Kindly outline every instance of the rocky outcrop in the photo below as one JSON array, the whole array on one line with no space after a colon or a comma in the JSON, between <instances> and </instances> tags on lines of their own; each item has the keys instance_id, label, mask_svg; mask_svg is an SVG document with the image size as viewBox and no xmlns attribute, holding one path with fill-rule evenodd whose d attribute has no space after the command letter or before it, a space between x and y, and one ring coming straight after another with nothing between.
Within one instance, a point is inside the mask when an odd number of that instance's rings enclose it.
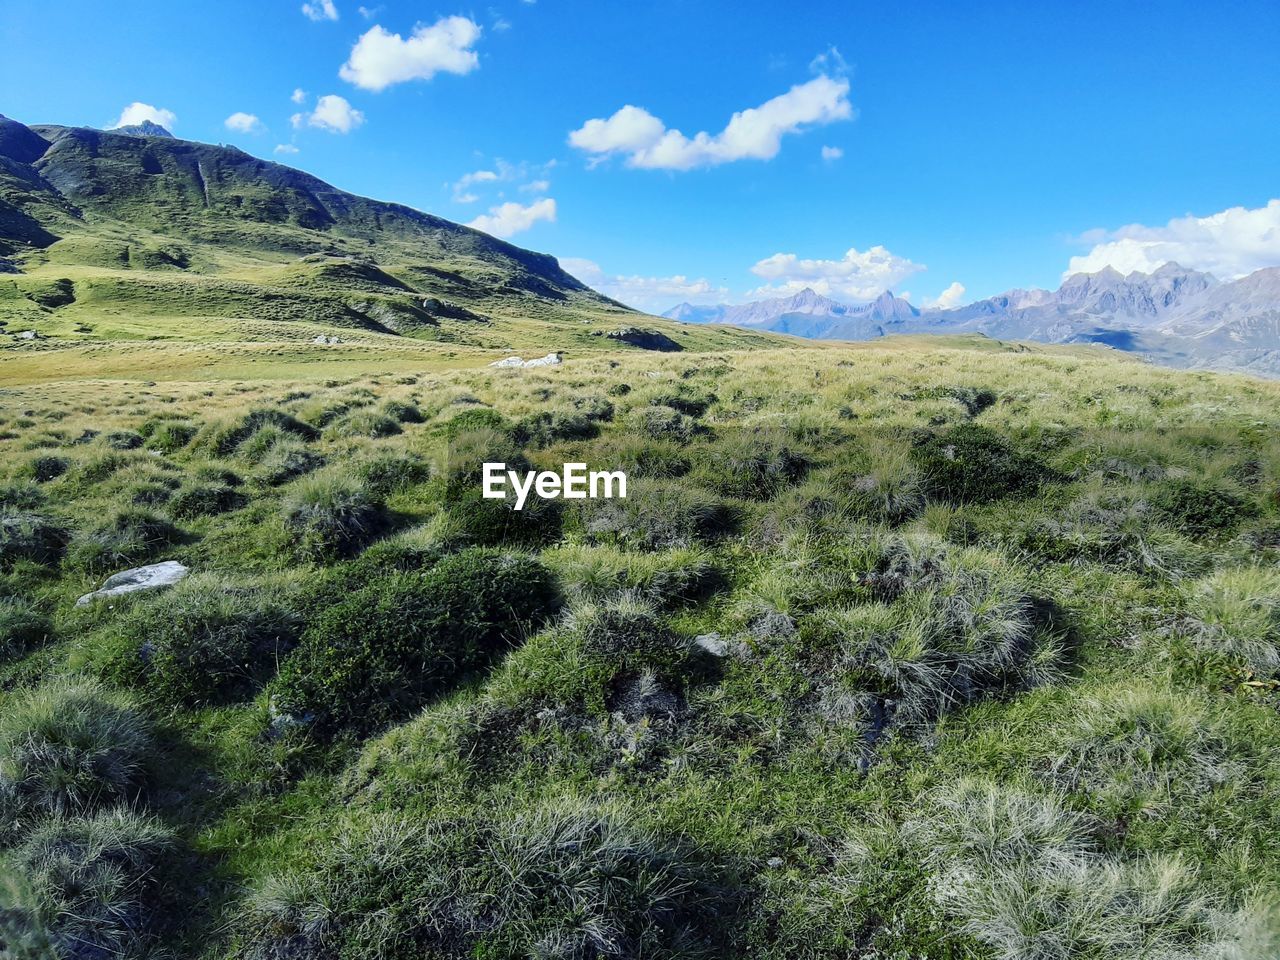
<instances>
[{"instance_id":1,"label":"rocky outcrop","mask_svg":"<svg viewBox=\"0 0 1280 960\"><path fill-rule=\"evenodd\" d=\"M665 352L678 352L683 350L683 346L667 335L654 330L631 327L621 327L604 335L608 338L644 349Z\"/></svg>"}]
</instances>

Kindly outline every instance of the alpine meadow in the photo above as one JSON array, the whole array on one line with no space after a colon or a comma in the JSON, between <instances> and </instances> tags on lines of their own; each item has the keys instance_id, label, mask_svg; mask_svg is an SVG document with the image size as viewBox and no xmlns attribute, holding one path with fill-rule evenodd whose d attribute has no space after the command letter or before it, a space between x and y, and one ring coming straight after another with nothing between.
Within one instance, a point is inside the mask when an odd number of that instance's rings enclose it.
<instances>
[{"instance_id":1,"label":"alpine meadow","mask_svg":"<svg viewBox=\"0 0 1280 960\"><path fill-rule=\"evenodd\" d=\"M135 102L112 128L35 122L59 117L0 118L0 960L845 960L1278 960L1280 932L1280 380L1266 378L1280 356L1279 222L1233 248L1227 226L1188 239L1190 227L1125 229L1094 238L1056 294L962 304L941 295L906 334L864 323L878 305L916 321L893 256L760 260L750 296L674 274L658 283L515 245L500 218L536 208L545 177L678 184L784 160L810 129L875 122L872 95L854 111L859 76L832 47L791 92L733 115L723 133L686 135L635 105L556 138L581 156L451 182L447 194L502 189L472 225L348 191L235 146L173 136L173 113ZM414 88L419 111L497 69L501 42L556 5L528 1L478 24L461 15L389 34L392 13L327 2L285 5L291 28L347 30L340 76L360 110L296 90L291 143L353 141ZM1216 332L1158 326L1176 299ZM946 323L995 316L1036 339ZM1139 350L1107 337L1142 314ZM239 112L225 126L252 136L263 122ZM694 225L648 239L677 251ZM819 173L852 158L823 145ZM1226 300L1248 287L1248 311Z\"/></svg>"}]
</instances>

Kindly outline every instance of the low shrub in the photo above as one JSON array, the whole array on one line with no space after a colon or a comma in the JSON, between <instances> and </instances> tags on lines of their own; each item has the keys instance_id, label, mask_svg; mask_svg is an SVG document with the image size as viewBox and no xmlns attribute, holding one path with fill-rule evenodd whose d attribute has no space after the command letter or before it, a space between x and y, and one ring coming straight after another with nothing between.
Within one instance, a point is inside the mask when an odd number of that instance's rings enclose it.
<instances>
[{"instance_id":1,"label":"low shrub","mask_svg":"<svg viewBox=\"0 0 1280 960\"><path fill-rule=\"evenodd\" d=\"M67 559L70 565L77 568L92 570L145 560L155 555L160 550L179 541L183 534L171 521L157 514L139 507L131 506L113 509L90 527L78 531L72 542Z\"/></svg>"},{"instance_id":2,"label":"low shrub","mask_svg":"<svg viewBox=\"0 0 1280 960\"><path fill-rule=\"evenodd\" d=\"M1225 569L1185 586L1183 592L1188 608L1193 642L1204 654L1224 657L1240 668L1258 677L1268 678L1280 675L1280 572L1263 567L1239 567Z\"/></svg>"},{"instance_id":3,"label":"low shrub","mask_svg":"<svg viewBox=\"0 0 1280 960\"><path fill-rule=\"evenodd\" d=\"M295 643L302 619L268 590L226 582L215 575L198 575L188 578L159 597L130 606L113 627L120 654L113 666L117 680L139 680L164 702L195 707L249 696L271 676L278 661Z\"/></svg>"},{"instance_id":4,"label":"low shrub","mask_svg":"<svg viewBox=\"0 0 1280 960\"><path fill-rule=\"evenodd\" d=\"M701 601L727 585L728 574L710 553L695 549L682 549L657 553L633 553L610 547L571 544L543 552L540 558L555 569L568 596L578 600L600 601L628 590L662 609L668 609Z\"/></svg>"},{"instance_id":5,"label":"low shrub","mask_svg":"<svg viewBox=\"0 0 1280 960\"><path fill-rule=\"evenodd\" d=\"M1229 535L1245 520L1257 515L1257 507L1230 490L1186 480L1165 481L1157 490L1151 501L1158 514L1182 532L1192 536Z\"/></svg>"},{"instance_id":6,"label":"low shrub","mask_svg":"<svg viewBox=\"0 0 1280 960\"><path fill-rule=\"evenodd\" d=\"M91 485L99 483L107 479L131 462L130 458L119 452L113 451L101 456L82 462L74 473L74 482L79 485Z\"/></svg>"},{"instance_id":7,"label":"low shrub","mask_svg":"<svg viewBox=\"0 0 1280 960\"><path fill-rule=\"evenodd\" d=\"M409 402L396 400L388 400L381 405L381 413L399 423L419 424L424 422L425 418L421 410L414 404Z\"/></svg>"},{"instance_id":8,"label":"low shrub","mask_svg":"<svg viewBox=\"0 0 1280 960\"><path fill-rule=\"evenodd\" d=\"M49 617L30 601L19 597L0 599L0 664L22 655L29 650L47 641L53 634L53 624Z\"/></svg>"},{"instance_id":9,"label":"low shrub","mask_svg":"<svg viewBox=\"0 0 1280 960\"><path fill-rule=\"evenodd\" d=\"M887 450L877 455L875 462L864 471L841 471L831 478L830 485L840 506L856 517L892 525L900 524L919 515L926 507L925 487L919 472L909 457L893 450Z\"/></svg>"},{"instance_id":10,"label":"low shrub","mask_svg":"<svg viewBox=\"0 0 1280 960\"><path fill-rule=\"evenodd\" d=\"M555 611L559 594L551 574L536 560L479 549L450 556L425 573L393 574L356 590L351 596L321 613L306 631L297 649L286 659L271 692L275 709L296 719L308 718L315 729L328 735L344 729L363 733L403 718L465 674L487 665Z\"/></svg>"},{"instance_id":11,"label":"low shrub","mask_svg":"<svg viewBox=\"0 0 1280 960\"><path fill-rule=\"evenodd\" d=\"M0 811L15 820L24 816L85 812L108 803L131 799L143 781L143 764L153 748L150 724L127 699L90 680L56 680L27 691L11 694L0 720Z\"/></svg>"},{"instance_id":12,"label":"low shrub","mask_svg":"<svg viewBox=\"0 0 1280 960\"><path fill-rule=\"evenodd\" d=\"M470 488L449 500L447 512L459 541L478 546L493 546L502 545L535 547L553 542L560 538L563 509L560 501L544 500L531 494L521 510L516 510L512 496L505 499L487 499L483 497L481 488Z\"/></svg>"},{"instance_id":13,"label":"low shrub","mask_svg":"<svg viewBox=\"0 0 1280 960\"><path fill-rule=\"evenodd\" d=\"M958 930L979 942L996 956L1019 960L1046 957L1129 960L1159 956L1247 956L1236 949L1242 918L1204 888L1195 868L1182 860L1158 855L1131 857L1106 852L1102 823L1068 809L1057 797L1030 794L972 781L964 781L934 795L930 815L910 822L905 829L918 856L938 872L941 880L929 888L935 903L958 922Z\"/></svg>"},{"instance_id":14,"label":"low shrub","mask_svg":"<svg viewBox=\"0 0 1280 960\"><path fill-rule=\"evenodd\" d=\"M467 433L477 431L492 431L500 433L510 433L510 424L500 413L490 408L474 408L461 411L447 421L444 426L445 437L453 441Z\"/></svg>"},{"instance_id":15,"label":"low shrub","mask_svg":"<svg viewBox=\"0 0 1280 960\"><path fill-rule=\"evenodd\" d=\"M388 415L369 410L361 410L349 414L336 421L326 428L325 436L330 439L353 438L363 438L378 439L402 433L400 422Z\"/></svg>"},{"instance_id":16,"label":"low shrub","mask_svg":"<svg viewBox=\"0 0 1280 960\"><path fill-rule=\"evenodd\" d=\"M705 486L723 495L756 500L765 500L804 477L812 462L809 454L783 436L766 432L751 432L722 440L707 451L702 464L695 470L694 477Z\"/></svg>"},{"instance_id":17,"label":"low shrub","mask_svg":"<svg viewBox=\"0 0 1280 960\"><path fill-rule=\"evenodd\" d=\"M292 545L298 554L305 559L316 561L329 561L351 556L386 528L388 517L381 501L351 478L333 472L306 478L292 491L283 504L284 523Z\"/></svg>"},{"instance_id":18,"label":"low shrub","mask_svg":"<svg viewBox=\"0 0 1280 960\"><path fill-rule=\"evenodd\" d=\"M198 430L195 424L186 421L165 419L148 421L139 428L139 432L146 440L146 448L162 453L173 453L187 446L196 435Z\"/></svg>"},{"instance_id":19,"label":"low shrub","mask_svg":"<svg viewBox=\"0 0 1280 960\"><path fill-rule=\"evenodd\" d=\"M359 463L356 469L363 486L376 496L385 497L430 479L431 473L429 464L422 458L413 454L384 453Z\"/></svg>"},{"instance_id":20,"label":"low shrub","mask_svg":"<svg viewBox=\"0 0 1280 960\"><path fill-rule=\"evenodd\" d=\"M44 483L58 478L67 473L71 465L70 461L66 458L53 455L39 455L30 458L20 466L15 475L19 479L29 479L39 483Z\"/></svg>"},{"instance_id":21,"label":"low shrub","mask_svg":"<svg viewBox=\"0 0 1280 960\"><path fill-rule=\"evenodd\" d=\"M928 496L956 504L991 502L1009 496L1031 494L1051 476L1051 472L1041 463L1016 451L1010 441L986 427L965 423L939 432L920 435L912 449L912 458L919 469Z\"/></svg>"},{"instance_id":22,"label":"low shrub","mask_svg":"<svg viewBox=\"0 0 1280 960\"><path fill-rule=\"evenodd\" d=\"M627 499L603 499L582 501L578 508L580 529L589 541L619 544L649 550L690 547L708 543L733 530L736 521L732 509L719 498L703 489L686 483L657 481L630 484Z\"/></svg>"},{"instance_id":23,"label":"low shrub","mask_svg":"<svg viewBox=\"0 0 1280 960\"><path fill-rule=\"evenodd\" d=\"M122 451L136 449L143 446L145 439L140 433L128 430L111 431L103 437L103 441L109 448Z\"/></svg>"},{"instance_id":24,"label":"low shrub","mask_svg":"<svg viewBox=\"0 0 1280 960\"><path fill-rule=\"evenodd\" d=\"M0 569L8 569L21 561L44 565L56 562L61 558L70 539L70 533L59 524L40 514L7 510L0 514Z\"/></svg>"},{"instance_id":25,"label":"low shrub","mask_svg":"<svg viewBox=\"0 0 1280 960\"><path fill-rule=\"evenodd\" d=\"M652 439L663 439L686 443L701 431L695 419L664 404L639 408L629 416L629 427Z\"/></svg>"},{"instance_id":26,"label":"low shrub","mask_svg":"<svg viewBox=\"0 0 1280 960\"><path fill-rule=\"evenodd\" d=\"M627 672L636 673L648 669L674 679L689 657L690 645L664 622L652 604L628 591L600 602L581 603L572 610L566 622L566 627L581 637L583 654L588 658L603 661L618 673Z\"/></svg>"},{"instance_id":27,"label":"low shrub","mask_svg":"<svg viewBox=\"0 0 1280 960\"><path fill-rule=\"evenodd\" d=\"M151 937L160 896L157 874L176 846L173 832L154 819L122 807L85 817L59 817L37 827L13 852L10 862L21 884L22 895L6 904L0 895L0 946L28 943L44 949L33 949L29 957L105 958L142 956ZM18 951L13 957L29 955Z\"/></svg>"},{"instance_id":28,"label":"low shrub","mask_svg":"<svg viewBox=\"0 0 1280 960\"><path fill-rule=\"evenodd\" d=\"M353 955L374 939L388 955L594 957L699 958L722 950L734 902L725 878L706 867L693 852L642 827L619 808L560 801L523 813L486 810L448 821L417 821L380 815L361 828L349 827L321 856L308 874L278 877L252 893L246 922L252 957L282 956L287 949L317 956ZM396 905L418 903L422 912L409 917ZM467 908L458 910L458 897L465 891Z\"/></svg>"},{"instance_id":29,"label":"low shrub","mask_svg":"<svg viewBox=\"0 0 1280 960\"><path fill-rule=\"evenodd\" d=\"M29 481L16 481L0 485L0 510L31 510L39 507L45 502L45 493L36 483Z\"/></svg>"},{"instance_id":30,"label":"low shrub","mask_svg":"<svg viewBox=\"0 0 1280 960\"><path fill-rule=\"evenodd\" d=\"M549 446L559 441L588 440L599 435L599 428L591 418L584 413L556 411L552 412L544 411L524 418L516 424L513 433L515 439L520 445L538 448Z\"/></svg>"},{"instance_id":31,"label":"low shrub","mask_svg":"<svg viewBox=\"0 0 1280 960\"><path fill-rule=\"evenodd\" d=\"M308 449L301 441L290 440L274 444L261 458L251 478L254 484L265 487L277 487L312 472L324 465L325 461L322 456Z\"/></svg>"},{"instance_id":32,"label":"low shrub","mask_svg":"<svg viewBox=\"0 0 1280 960\"><path fill-rule=\"evenodd\" d=\"M169 502L169 509L177 517L185 519L216 515L240 508L247 502L243 494L233 487L224 483L195 481L187 483L175 492Z\"/></svg>"},{"instance_id":33,"label":"low shrub","mask_svg":"<svg viewBox=\"0 0 1280 960\"><path fill-rule=\"evenodd\" d=\"M209 424L201 430L196 439L196 446L218 457L226 457L231 455L258 430L269 427L281 434L288 434L305 441L316 440L319 434L316 428L283 411L272 408L259 408L250 411L234 421Z\"/></svg>"},{"instance_id":34,"label":"low shrub","mask_svg":"<svg viewBox=\"0 0 1280 960\"><path fill-rule=\"evenodd\" d=\"M1230 734L1221 716L1216 715L1200 695L1186 691L1172 692L1144 685L1108 696L1087 698L1072 711L1075 722L1054 748L1050 775L1054 783L1070 791L1084 790L1095 796L1112 796L1127 804L1140 797L1150 810L1153 799L1167 801L1175 795L1195 799L1217 788L1249 782L1250 752Z\"/></svg>"}]
</instances>

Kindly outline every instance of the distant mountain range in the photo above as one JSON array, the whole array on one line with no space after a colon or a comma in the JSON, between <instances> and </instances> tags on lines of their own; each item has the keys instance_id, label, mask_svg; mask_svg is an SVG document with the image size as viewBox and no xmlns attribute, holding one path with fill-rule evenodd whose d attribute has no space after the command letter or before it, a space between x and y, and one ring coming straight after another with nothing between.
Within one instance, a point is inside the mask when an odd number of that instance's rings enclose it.
<instances>
[{"instance_id":1,"label":"distant mountain range","mask_svg":"<svg viewBox=\"0 0 1280 960\"><path fill-rule=\"evenodd\" d=\"M739 305L699 306L684 303L664 313L665 317L691 322L716 322L813 338L863 340L894 334L978 332L998 339L1020 339L1056 343L1097 343L1145 355L1158 362L1179 367L1243 371L1268 376L1280 376L1280 267L1267 268L1236 280L1223 282L1210 275L1169 263L1149 274L1137 272L1124 275L1113 269L1068 276L1056 291L1019 289L956 308L920 310L888 291L872 302L852 307L806 289L794 295Z\"/></svg>"}]
</instances>

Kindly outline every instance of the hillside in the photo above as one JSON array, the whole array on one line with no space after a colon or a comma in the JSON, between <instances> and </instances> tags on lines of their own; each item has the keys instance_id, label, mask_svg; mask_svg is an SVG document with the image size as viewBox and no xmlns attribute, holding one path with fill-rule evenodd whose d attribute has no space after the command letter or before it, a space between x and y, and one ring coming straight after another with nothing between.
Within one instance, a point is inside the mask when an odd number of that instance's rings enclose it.
<instances>
[{"instance_id":1,"label":"hillside","mask_svg":"<svg viewBox=\"0 0 1280 960\"><path fill-rule=\"evenodd\" d=\"M640 315L596 293L562 270L553 256L531 252L472 229L403 206L354 196L296 169L257 159L233 147L193 143L139 129L135 133L19 123L0 117L0 323L11 336L30 330L41 344L9 343L20 351L65 349L72 364L91 346L122 340L284 344L288 350L324 334L347 342L373 333L484 351L580 349L599 347L601 334L636 321ZM735 334L710 335L648 320L646 325L672 330L691 346L730 346Z\"/></svg>"}]
</instances>

